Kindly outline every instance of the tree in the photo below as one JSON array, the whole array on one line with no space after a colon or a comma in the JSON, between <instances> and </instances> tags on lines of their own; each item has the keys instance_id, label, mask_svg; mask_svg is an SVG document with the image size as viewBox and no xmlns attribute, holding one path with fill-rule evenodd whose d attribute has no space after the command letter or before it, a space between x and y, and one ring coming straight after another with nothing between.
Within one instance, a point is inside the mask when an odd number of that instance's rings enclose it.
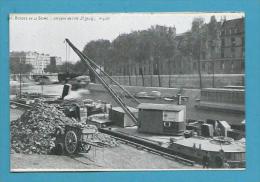
<instances>
[{"instance_id":1,"label":"tree","mask_svg":"<svg viewBox=\"0 0 260 182\"><path fill-rule=\"evenodd\" d=\"M74 73L81 74L79 75L84 75L88 73L88 70L85 64L81 61L77 61L73 66Z\"/></svg>"},{"instance_id":2,"label":"tree","mask_svg":"<svg viewBox=\"0 0 260 182\"><path fill-rule=\"evenodd\" d=\"M48 64L44 70L46 72L53 73L57 73L58 71L57 66L55 65L49 64L49 66Z\"/></svg>"},{"instance_id":3,"label":"tree","mask_svg":"<svg viewBox=\"0 0 260 182\"><path fill-rule=\"evenodd\" d=\"M73 73L74 71L74 64L70 62L66 62L61 65L57 66L57 71L61 73Z\"/></svg>"},{"instance_id":4,"label":"tree","mask_svg":"<svg viewBox=\"0 0 260 182\"><path fill-rule=\"evenodd\" d=\"M103 65L109 58L108 57L108 53L110 45L110 41L109 40L105 40L101 39L100 40L94 41L92 41L87 44L86 45L83 50L83 53L88 56L88 57L94 61L99 65Z\"/></svg>"},{"instance_id":5,"label":"tree","mask_svg":"<svg viewBox=\"0 0 260 182\"><path fill-rule=\"evenodd\" d=\"M32 71L33 67L31 64L26 64L25 61L22 61L14 59L11 58L10 61L10 72L13 74L19 74L19 73L23 74L30 73Z\"/></svg>"},{"instance_id":6,"label":"tree","mask_svg":"<svg viewBox=\"0 0 260 182\"><path fill-rule=\"evenodd\" d=\"M210 54L211 58L215 58L219 56L217 55L220 54L220 50L221 50L218 43L218 40L220 40L219 34L218 34L220 26L220 25L217 21L215 17L216 16L211 16L211 19L208 25L208 32L209 44L208 48L209 46L209 51L208 51Z\"/></svg>"},{"instance_id":7,"label":"tree","mask_svg":"<svg viewBox=\"0 0 260 182\"><path fill-rule=\"evenodd\" d=\"M200 60L201 58L202 42L205 41L205 29L204 22L203 18L199 17L198 18L194 18L192 24L191 32L192 50L192 56L196 61L197 59L198 65L198 71L200 83L199 87L202 88L202 84L201 69L201 64Z\"/></svg>"},{"instance_id":8,"label":"tree","mask_svg":"<svg viewBox=\"0 0 260 182\"><path fill-rule=\"evenodd\" d=\"M203 30L204 32L203 28L204 22L203 18L199 17L194 19L192 23L191 34L192 50L192 54L193 58L198 59L200 59L200 55L202 43L203 37L204 39Z\"/></svg>"},{"instance_id":9,"label":"tree","mask_svg":"<svg viewBox=\"0 0 260 182\"><path fill-rule=\"evenodd\" d=\"M215 39L217 36L217 27L218 23L215 17L216 16L211 16L210 23L209 21L208 28L208 34L210 38L210 40Z\"/></svg>"}]
</instances>

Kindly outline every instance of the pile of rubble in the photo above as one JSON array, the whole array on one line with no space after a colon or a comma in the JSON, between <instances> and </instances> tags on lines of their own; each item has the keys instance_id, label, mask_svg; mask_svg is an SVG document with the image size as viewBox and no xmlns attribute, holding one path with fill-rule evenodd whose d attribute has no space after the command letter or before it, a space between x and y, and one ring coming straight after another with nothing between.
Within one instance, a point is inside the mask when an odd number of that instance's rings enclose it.
<instances>
[{"instance_id":1,"label":"pile of rubble","mask_svg":"<svg viewBox=\"0 0 260 182\"><path fill-rule=\"evenodd\" d=\"M52 105L41 102L37 102L31 109L27 111L18 119L11 122L11 149L18 153L33 154L31 153L44 154L48 154L54 146L55 137L52 134L54 133L56 126L61 126L67 124L76 125L77 121L73 119L66 117L64 113L61 111L57 105Z\"/></svg>"},{"instance_id":2,"label":"pile of rubble","mask_svg":"<svg viewBox=\"0 0 260 182\"><path fill-rule=\"evenodd\" d=\"M69 105L67 104L63 106L55 104L49 104L39 101L33 105L31 109L26 111L19 119L11 121L11 150L16 153L33 154L33 153L40 154L47 154L52 153L52 150L55 145L55 139L56 139L54 134L57 127L65 127L65 125L75 126L81 128L85 130L93 130L95 134L93 140L105 146L115 147L119 145L115 140L108 135L99 133L97 128L93 125L87 125L84 123L78 122L76 119L67 117L63 111Z\"/></svg>"},{"instance_id":3,"label":"pile of rubble","mask_svg":"<svg viewBox=\"0 0 260 182\"><path fill-rule=\"evenodd\" d=\"M99 140L99 141L107 146L111 147L115 147L119 146L119 142L117 142L114 138L110 138L112 137L106 134L101 133L97 133L95 136L96 139Z\"/></svg>"}]
</instances>

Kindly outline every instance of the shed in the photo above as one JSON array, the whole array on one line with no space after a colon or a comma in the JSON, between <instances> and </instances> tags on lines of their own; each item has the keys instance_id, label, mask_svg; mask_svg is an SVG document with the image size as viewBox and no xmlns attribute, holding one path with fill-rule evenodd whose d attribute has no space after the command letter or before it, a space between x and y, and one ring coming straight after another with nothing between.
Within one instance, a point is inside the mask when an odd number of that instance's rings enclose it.
<instances>
[{"instance_id":1,"label":"shed","mask_svg":"<svg viewBox=\"0 0 260 182\"><path fill-rule=\"evenodd\" d=\"M181 135L184 133L186 126L185 128L186 118L186 106L181 105L165 104L143 103L137 106L139 110L138 114L139 126L138 130L139 132L150 133L158 134L175 135Z\"/></svg>"},{"instance_id":2,"label":"shed","mask_svg":"<svg viewBox=\"0 0 260 182\"><path fill-rule=\"evenodd\" d=\"M115 125L121 127L125 127L134 126L135 124L129 117L121 107L113 107L109 109L109 118L112 122L114 126ZM128 107L128 108L137 118L138 114L138 110L137 109L132 107Z\"/></svg>"},{"instance_id":3,"label":"shed","mask_svg":"<svg viewBox=\"0 0 260 182\"><path fill-rule=\"evenodd\" d=\"M227 137L227 133L231 128L231 126L225 121L219 121L219 126L222 137L223 136Z\"/></svg>"},{"instance_id":4,"label":"shed","mask_svg":"<svg viewBox=\"0 0 260 182\"><path fill-rule=\"evenodd\" d=\"M209 124L202 124L201 129L201 135L204 137L213 137L214 136L214 132L213 125Z\"/></svg>"}]
</instances>

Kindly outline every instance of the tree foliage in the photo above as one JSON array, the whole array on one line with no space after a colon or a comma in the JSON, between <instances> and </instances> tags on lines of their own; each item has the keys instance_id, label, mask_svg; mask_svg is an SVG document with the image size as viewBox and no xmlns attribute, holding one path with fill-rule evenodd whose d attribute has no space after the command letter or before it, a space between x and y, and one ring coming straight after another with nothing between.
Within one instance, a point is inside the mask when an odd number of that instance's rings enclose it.
<instances>
[{"instance_id":1,"label":"tree foliage","mask_svg":"<svg viewBox=\"0 0 260 182\"><path fill-rule=\"evenodd\" d=\"M24 74L28 73L32 71L33 67L31 64L27 64L23 61L21 61L14 59L10 59L10 72L13 74L20 74L18 73Z\"/></svg>"},{"instance_id":2,"label":"tree foliage","mask_svg":"<svg viewBox=\"0 0 260 182\"><path fill-rule=\"evenodd\" d=\"M207 31L205 26L204 25L204 19L200 17L197 17L196 19L195 17L192 23L191 34L191 40L190 40L192 43L192 54L193 58L198 59L200 59L200 55L202 46L202 40L203 42L206 38L205 35L205 31Z\"/></svg>"},{"instance_id":3,"label":"tree foliage","mask_svg":"<svg viewBox=\"0 0 260 182\"><path fill-rule=\"evenodd\" d=\"M139 31L135 31L128 34L121 34L115 39L111 42L107 40L102 40L92 41L87 44L84 48L83 52L96 62L96 63L105 67L105 68L110 67L113 65L116 66L125 65L123 72L130 73L130 69L128 65L133 64L137 64L142 65L148 63L155 64L160 61L171 59L173 58L176 46L175 37L175 27L170 27L160 26L156 25L158 26L153 26L147 30Z\"/></svg>"},{"instance_id":4,"label":"tree foliage","mask_svg":"<svg viewBox=\"0 0 260 182\"><path fill-rule=\"evenodd\" d=\"M58 71L58 69L56 65L53 65L49 64L49 66L48 64L44 70L46 72L53 73L57 73Z\"/></svg>"},{"instance_id":5,"label":"tree foliage","mask_svg":"<svg viewBox=\"0 0 260 182\"><path fill-rule=\"evenodd\" d=\"M182 59L190 60L192 59L196 61L201 59L201 54L207 54L209 48L216 46L215 40L218 35L218 23L215 17L212 16L209 23L205 24L204 19L200 17L196 17L192 22L190 31L185 32L183 35L176 37L176 32L175 27L170 27L155 25L146 30L136 31L126 34L121 34L112 41L100 39L98 40L88 42L83 49L83 53L99 65L105 69L105 71L111 74L118 72L125 74L137 73L138 74L142 73L145 70L142 70L145 65L149 64L149 74L158 74L159 66L163 65L176 65L175 67L179 69ZM68 65L65 64L56 68L61 72L74 72L82 74L88 72L84 64L80 61L76 63ZM175 64L176 60L178 63Z\"/></svg>"},{"instance_id":6,"label":"tree foliage","mask_svg":"<svg viewBox=\"0 0 260 182\"><path fill-rule=\"evenodd\" d=\"M84 75L88 73L88 71L86 67L83 62L79 61L75 62L77 63L66 62L61 65L50 65L52 64L47 65L47 66L44 71L46 72L53 73L73 73L81 75Z\"/></svg>"}]
</instances>

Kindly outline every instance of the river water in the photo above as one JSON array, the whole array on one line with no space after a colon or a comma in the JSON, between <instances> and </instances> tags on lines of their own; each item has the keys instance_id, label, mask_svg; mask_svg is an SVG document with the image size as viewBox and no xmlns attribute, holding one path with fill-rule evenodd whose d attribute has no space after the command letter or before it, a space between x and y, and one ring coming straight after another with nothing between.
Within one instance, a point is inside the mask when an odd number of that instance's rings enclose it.
<instances>
[{"instance_id":1,"label":"river water","mask_svg":"<svg viewBox=\"0 0 260 182\"><path fill-rule=\"evenodd\" d=\"M224 120L232 124L239 124L245 118L244 114L226 112L222 112L205 110L199 110L194 107L195 103L195 100L189 100L189 102L185 103L186 107L186 111L187 119L203 120L210 119L220 120ZM86 89L81 89L76 91L71 91L70 93L66 98L68 99L73 98L82 100L87 99L100 100L104 102L112 104L113 106L117 106L116 102L112 98L108 93L99 91L94 91ZM34 83L26 83L21 86L22 92L35 93L40 93L44 95L51 95L57 97L61 97L63 86L62 84L42 85L38 85ZM169 104L170 102L165 101L162 99L151 100L147 99L138 99L143 103L151 102L154 103L158 103ZM18 84L10 86L10 95L19 94L20 90L20 86ZM125 99L125 103L129 106L134 107L138 106L135 103L128 99Z\"/></svg>"}]
</instances>

